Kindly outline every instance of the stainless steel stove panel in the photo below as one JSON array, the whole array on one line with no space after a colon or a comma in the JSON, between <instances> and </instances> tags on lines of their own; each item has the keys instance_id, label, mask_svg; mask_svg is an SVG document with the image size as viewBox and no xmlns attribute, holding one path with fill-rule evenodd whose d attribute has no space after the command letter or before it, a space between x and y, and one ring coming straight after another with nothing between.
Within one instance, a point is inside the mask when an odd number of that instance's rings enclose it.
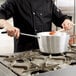
<instances>
[{"instance_id":1,"label":"stainless steel stove panel","mask_svg":"<svg viewBox=\"0 0 76 76\"><path fill-rule=\"evenodd\" d=\"M69 67L62 69L61 69L54 71L47 72L42 74L36 75L37 76L76 76L76 66L69 66Z\"/></svg>"},{"instance_id":2,"label":"stainless steel stove panel","mask_svg":"<svg viewBox=\"0 0 76 76\"><path fill-rule=\"evenodd\" d=\"M6 67L2 64L0 62L0 76L17 76L17 75Z\"/></svg>"},{"instance_id":3,"label":"stainless steel stove panel","mask_svg":"<svg viewBox=\"0 0 76 76\"><path fill-rule=\"evenodd\" d=\"M76 66L76 52L73 51L64 53L62 54L54 54L56 55L49 54L45 54L41 53L37 50L33 51L30 51L18 53L12 54L14 55L2 56L0 58L0 62L4 65L14 73L18 76L34 76L38 75L39 76L44 76L42 75L47 76L48 74L48 76L52 75L50 76L57 76L57 73L59 76L61 75L62 76L61 74L62 74L66 73L64 71L71 66L74 67L72 66L76 67L75 64ZM69 73L70 75L68 76L71 76L71 74ZM72 69L71 71L73 72ZM59 71L63 71L61 72ZM60 73L60 75L58 74ZM54 73L56 74L53 74Z\"/></svg>"}]
</instances>

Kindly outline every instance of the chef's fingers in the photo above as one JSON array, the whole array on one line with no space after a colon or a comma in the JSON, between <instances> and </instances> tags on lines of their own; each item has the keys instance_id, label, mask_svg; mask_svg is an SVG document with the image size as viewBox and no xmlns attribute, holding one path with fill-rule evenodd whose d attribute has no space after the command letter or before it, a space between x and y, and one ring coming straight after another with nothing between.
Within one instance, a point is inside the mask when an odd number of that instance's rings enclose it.
<instances>
[{"instance_id":1,"label":"chef's fingers","mask_svg":"<svg viewBox=\"0 0 76 76\"><path fill-rule=\"evenodd\" d=\"M14 35L14 31L12 30L7 30L7 32L8 36L9 36L13 37Z\"/></svg>"},{"instance_id":2,"label":"chef's fingers","mask_svg":"<svg viewBox=\"0 0 76 76\"><path fill-rule=\"evenodd\" d=\"M73 25L74 24L67 23L69 24L62 24L63 29L68 30L72 29Z\"/></svg>"},{"instance_id":3,"label":"chef's fingers","mask_svg":"<svg viewBox=\"0 0 76 76\"><path fill-rule=\"evenodd\" d=\"M73 25L73 22L68 19L64 20L64 21L61 26L66 30L68 30L72 29Z\"/></svg>"},{"instance_id":4,"label":"chef's fingers","mask_svg":"<svg viewBox=\"0 0 76 76\"><path fill-rule=\"evenodd\" d=\"M18 29L16 29L14 36L14 38L15 36L17 40L20 36L20 30Z\"/></svg>"},{"instance_id":5,"label":"chef's fingers","mask_svg":"<svg viewBox=\"0 0 76 76\"><path fill-rule=\"evenodd\" d=\"M14 27L15 28L10 29L12 30L7 30L8 35L12 37L16 37L18 39L20 35L20 30L19 29Z\"/></svg>"}]
</instances>

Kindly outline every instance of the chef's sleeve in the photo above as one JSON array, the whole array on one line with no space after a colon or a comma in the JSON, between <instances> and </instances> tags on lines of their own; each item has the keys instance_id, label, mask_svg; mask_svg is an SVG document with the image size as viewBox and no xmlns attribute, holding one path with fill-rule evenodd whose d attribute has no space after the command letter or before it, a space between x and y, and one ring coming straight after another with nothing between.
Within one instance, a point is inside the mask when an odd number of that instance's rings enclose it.
<instances>
[{"instance_id":1,"label":"chef's sleeve","mask_svg":"<svg viewBox=\"0 0 76 76\"><path fill-rule=\"evenodd\" d=\"M14 14L15 3L14 0L6 0L0 7L0 19L7 19L11 18Z\"/></svg>"},{"instance_id":2,"label":"chef's sleeve","mask_svg":"<svg viewBox=\"0 0 76 76\"><path fill-rule=\"evenodd\" d=\"M61 27L62 22L66 19L70 19L71 21L71 17L64 14L62 12L59 8L58 9L54 3L53 2L52 9L53 7L52 12L52 20L55 25Z\"/></svg>"}]
</instances>

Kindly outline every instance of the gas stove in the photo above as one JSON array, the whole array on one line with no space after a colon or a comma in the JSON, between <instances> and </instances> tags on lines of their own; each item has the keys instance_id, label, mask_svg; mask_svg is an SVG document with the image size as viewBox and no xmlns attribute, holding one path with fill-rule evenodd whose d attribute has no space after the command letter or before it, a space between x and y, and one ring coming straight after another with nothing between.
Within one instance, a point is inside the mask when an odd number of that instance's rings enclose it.
<instances>
[{"instance_id":1,"label":"gas stove","mask_svg":"<svg viewBox=\"0 0 76 76\"><path fill-rule=\"evenodd\" d=\"M42 53L38 50L40 49L35 49L37 50L32 50L24 52L17 53L10 55L3 55L5 56L1 55L0 56L0 65L5 67L9 69L8 70L12 71L15 75L10 74L12 75L8 75L10 76L34 76L46 73L52 71L54 71L66 68L70 66L75 66L76 64L76 52L75 51L71 51L59 54L50 54ZM7 70L6 71L7 73Z\"/></svg>"}]
</instances>

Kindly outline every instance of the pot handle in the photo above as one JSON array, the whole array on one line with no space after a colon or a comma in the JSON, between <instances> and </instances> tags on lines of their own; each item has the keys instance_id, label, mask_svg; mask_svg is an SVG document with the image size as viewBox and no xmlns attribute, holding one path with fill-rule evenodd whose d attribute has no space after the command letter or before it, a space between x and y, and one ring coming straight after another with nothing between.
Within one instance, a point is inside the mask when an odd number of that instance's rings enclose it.
<instances>
[{"instance_id":1,"label":"pot handle","mask_svg":"<svg viewBox=\"0 0 76 76\"><path fill-rule=\"evenodd\" d=\"M36 35L28 34L20 32L22 33L19 34L23 35L32 37L37 38L41 38ZM0 32L3 34L7 33L7 31L2 31L4 32Z\"/></svg>"},{"instance_id":2,"label":"pot handle","mask_svg":"<svg viewBox=\"0 0 76 76\"><path fill-rule=\"evenodd\" d=\"M19 33L22 35L33 37L37 38L41 38L36 35L34 35L23 33Z\"/></svg>"}]
</instances>

